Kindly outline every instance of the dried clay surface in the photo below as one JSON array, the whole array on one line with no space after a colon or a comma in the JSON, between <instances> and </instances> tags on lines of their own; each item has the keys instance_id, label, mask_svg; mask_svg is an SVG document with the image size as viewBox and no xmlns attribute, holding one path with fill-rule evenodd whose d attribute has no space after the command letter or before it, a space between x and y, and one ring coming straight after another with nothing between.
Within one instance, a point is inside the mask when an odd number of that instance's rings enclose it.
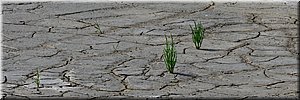
<instances>
[{"instance_id":1,"label":"dried clay surface","mask_svg":"<svg viewBox=\"0 0 300 100\"><path fill-rule=\"evenodd\" d=\"M187 97L220 98L228 98L247 99L265 97L292 98L296 99L298 95L297 76L299 38L297 34L297 26L299 22L297 18L297 2L271 2L267 3L251 2L246 3L238 2L222 2L172 3L146 3L124 2L96 3L48 2L4 2L2 6L3 23L2 46L3 50L2 65L2 90L3 98L17 98L21 99L42 98L84 98L88 99L107 98L183 98ZM168 73L162 56L165 45L165 34L169 35L172 32L177 52L177 62L175 66L174 74ZM205 36L200 50L196 49L192 41L191 31L189 25L193 25L194 21L202 23L205 29ZM38 91L35 82L38 68L40 72L40 86ZM95 23L101 28L101 32L96 32Z\"/></svg>"}]
</instances>

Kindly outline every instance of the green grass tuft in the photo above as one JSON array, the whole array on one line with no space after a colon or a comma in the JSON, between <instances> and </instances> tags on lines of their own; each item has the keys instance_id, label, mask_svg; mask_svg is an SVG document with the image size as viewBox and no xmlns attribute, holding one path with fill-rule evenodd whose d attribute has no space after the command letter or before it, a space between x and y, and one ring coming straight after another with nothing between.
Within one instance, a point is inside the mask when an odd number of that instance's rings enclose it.
<instances>
[{"instance_id":1,"label":"green grass tuft","mask_svg":"<svg viewBox=\"0 0 300 100\"><path fill-rule=\"evenodd\" d=\"M39 91L40 81L40 72L38 68L37 71L35 81L37 89L37 91Z\"/></svg>"},{"instance_id":2,"label":"green grass tuft","mask_svg":"<svg viewBox=\"0 0 300 100\"><path fill-rule=\"evenodd\" d=\"M174 69L177 59L176 49L175 49L173 40L172 35L171 33L171 43L169 42L166 35L165 34L166 42L166 47L164 49L164 60L166 67L168 71L168 72L173 73L174 71Z\"/></svg>"},{"instance_id":3,"label":"green grass tuft","mask_svg":"<svg viewBox=\"0 0 300 100\"><path fill-rule=\"evenodd\" d=\"M204 36L204 29L201 23L198 23L194 22L194 28L192 28L191 24L190 27L192 31L192 36L193 42L196 48L196 49L200 49Z\"/></svg>"},{"instance_id":4,"label":"green grass tuft","mask_svg":"<svg viewBox=\"0 0 300 100\"><path fill-rule=\"evenodd\" d=\"M94 26L95 29L96 27L96 33L104 34L103 33L103 32L100 27L98 23L95 23Z\"/></svg>"}]
</instances>

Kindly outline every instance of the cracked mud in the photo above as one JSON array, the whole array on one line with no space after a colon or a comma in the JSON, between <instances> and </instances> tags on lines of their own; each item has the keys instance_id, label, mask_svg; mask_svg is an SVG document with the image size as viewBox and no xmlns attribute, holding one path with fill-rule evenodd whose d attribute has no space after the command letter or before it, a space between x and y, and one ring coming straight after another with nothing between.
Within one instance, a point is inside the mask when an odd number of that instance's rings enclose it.
<instances>
[{"instance_id":1,"label":"cracked mud","mask_svg":"<svg viewBox=\"0 0 300 100\"><path fill-rule=\"evenodd\" d=\"M3 51L2 63L3 81L3 98L20 98L27 99L39 97L68 97L99 98L156 97L160 98L167 97L234 97L242 99L261 97L287 97L298 98L297 82L298 72L297 73L299 36L297 34L297 2L261 3L251 3L229 2L223 3L213 2L191 3L132 3L126 2L104 3L78 3L44 2L12 3L7 2L2 5L3 23L2 45ZM165 39L164 34L173 33L178 59L173 75L167 72L162 58L162 51L165 45ZM194 21L201 21L205 29L205 37L200 50L195 49L191 37L189 25ZM40 68L40 88L38 92L34 82L37 68ZM96 32L95 23L99 23L102 33Z\"/></svg>"}]
</instances>

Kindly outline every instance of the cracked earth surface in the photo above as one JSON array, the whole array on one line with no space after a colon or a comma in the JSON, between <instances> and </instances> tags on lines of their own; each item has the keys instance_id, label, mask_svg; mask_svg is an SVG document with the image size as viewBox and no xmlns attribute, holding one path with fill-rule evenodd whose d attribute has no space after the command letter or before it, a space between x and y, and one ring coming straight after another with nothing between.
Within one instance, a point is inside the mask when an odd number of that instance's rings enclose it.
<instances>
[{"instance_id":1,"label":"cracked earth surface","mask_svg":"<svg viewBox=\"0 0 300 100\"><path fill-rule=\"evenodd\" d=\"M79 97L92 99L110 97L117 98L140 97L153 97L157 98L170 97L231 97L243 99L262 97L280 97L297 98L299 93L297 83L298 73L297 69L299 52L298 51L299 38L297 34L297 26L299 22L297 18L297 2L264 3L216 2L188 3L132 3L126 2L104 3L78 3L44 2L11 3L7 2L2 4L3 26L2 42L3 54L2 60L3 84L2 92L4 98L19 98L28 99L38 97ZM173 34L178 56L178 62L175 67L175 74L167 73L162 57L165 40L164 34ZM191 39L191 31L189 27L195 21L201 21L205 29L205 37L200 50L195 49ZM41 86L38 92L34 81L37 68L40 68ZM95 32L94 23L98 22L103 33Z\"/></svg>"}]
</instances>

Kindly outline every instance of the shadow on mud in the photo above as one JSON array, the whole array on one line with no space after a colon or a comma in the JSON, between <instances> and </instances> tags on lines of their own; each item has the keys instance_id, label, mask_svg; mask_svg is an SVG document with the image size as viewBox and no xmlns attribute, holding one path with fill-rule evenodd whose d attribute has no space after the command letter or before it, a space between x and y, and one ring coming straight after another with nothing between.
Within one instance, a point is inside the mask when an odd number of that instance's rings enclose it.
<instances>
[{"instance_id":1,"label":"shadow on mud","mask_svg":"<svg viewBox=\"0 0 300 100\"><path fill-rule=\"evenodd\" d=\"M210 51L224 51L226 50L218 49L200 49L198 50Z\"/></svg>"},{"instance_id":2,"label":"shadow on mud","mask_svg":"<svg viewBox=\"0 0 300 100\"><path fill-rule=\"evenodd\" d=\"M181 76L192 77L193 78L198 77L198 75L194 75L190 74L180 73L175 72L172 74L183 75Z\"/></svg>"}]
</instances>

